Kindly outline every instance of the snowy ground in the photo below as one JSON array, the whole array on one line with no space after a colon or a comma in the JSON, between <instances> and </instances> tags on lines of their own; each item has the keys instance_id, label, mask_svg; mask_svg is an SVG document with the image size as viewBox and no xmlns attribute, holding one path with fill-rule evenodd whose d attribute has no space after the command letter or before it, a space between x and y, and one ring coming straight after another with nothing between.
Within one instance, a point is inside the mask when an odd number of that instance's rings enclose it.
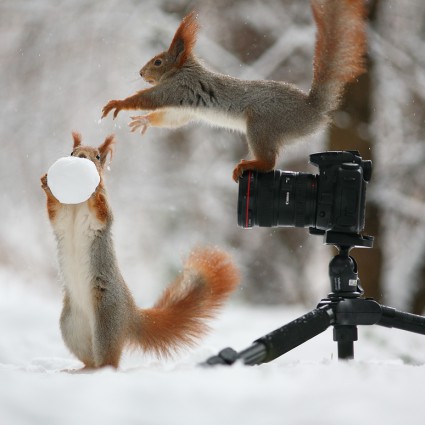
<instances>
[{"instance_id":1,"label":"snowy ground","mask_svg":"<svg viewBox=\"0 0 425 425\"><path fill-rule=\"evenodd\" d=\"M256 338L304 313L304 309L249 307L230 303L214 325L214 332L196 349L185 353L172 361L162 362L136 354L126 355L119 371L108 370L87 374L69 374L61 370L80 366L66 350L59 335L58 320L60 309L59 295L41 295L2 275L7 285L0 286L0 423L9 425L34 424L148 424L200 425L219 424L365 424L424 424L422 408L425 375L425 337L378 327L361 328L356 348L356 360L346 363L336 361L336 349L331 329L273 362L262 366L204 369L196 365L229 344L239 350L246 347Z\"/></svg>"}]
</instances>

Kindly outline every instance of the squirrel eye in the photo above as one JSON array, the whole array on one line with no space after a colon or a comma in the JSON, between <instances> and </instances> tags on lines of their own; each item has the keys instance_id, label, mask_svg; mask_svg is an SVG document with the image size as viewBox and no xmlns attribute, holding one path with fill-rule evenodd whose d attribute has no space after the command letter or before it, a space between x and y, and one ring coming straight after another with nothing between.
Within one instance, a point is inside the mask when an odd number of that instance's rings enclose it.
<instances>
[{"instance_id":1,"label":"squirrel eye","mask_svg":"<svg viewBox=\"0 0 425 425\"><path fill-rule=\"evenodd\" d=\"M97 154L96 157L97 160L100 160L101 156L100 158L100 154Z\"/></svg>"},{"instance_id":2,"label":"squirrel eye","mask_svg":"<svg viewBox=\"0 0 425 425\"><path fill-rule=\"evenodd\" d=\"M157 66L158 66L162 65L162 61L161 59L157 59L154 61L154 65Z\"/></svg>"}]
</instances>

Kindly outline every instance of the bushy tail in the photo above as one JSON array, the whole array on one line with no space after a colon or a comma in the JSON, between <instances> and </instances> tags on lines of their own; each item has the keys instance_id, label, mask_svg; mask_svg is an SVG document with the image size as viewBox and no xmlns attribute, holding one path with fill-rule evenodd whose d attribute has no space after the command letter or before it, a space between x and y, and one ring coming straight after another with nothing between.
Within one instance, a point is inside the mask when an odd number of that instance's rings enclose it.
<instances>
[{"instance_id":1,"label":"bushy tail","mask_svg":"<svg viewBox=\"0 0 425 425\"><path fill-rule=\"evenodd\" d=\"M338 107L346 84L354 80L365 71L365 54L366 46L365 23L365 13L364 0L311 0L312 9L317 28L313 73L313 81L311 90L309 94L309 100L325 112L330 112Z\"/></svg>"},{"instance_id":2,"label":"bushy tail","mask_svg":"<svg viewBox=\"0 0 425 425\"><path fill-rule=\"evenodd\" d=\"M140 318L136 339L139 346L144 350L160 356L167 356L182 346L191 346L208 331L207 320L212 318L228 296L236 287L239 282L239 273L228 255L216 249L197 249L190 256L186 262L183 272L164 292L153 308L139 310Z\"/></svg>"}]
</instances>

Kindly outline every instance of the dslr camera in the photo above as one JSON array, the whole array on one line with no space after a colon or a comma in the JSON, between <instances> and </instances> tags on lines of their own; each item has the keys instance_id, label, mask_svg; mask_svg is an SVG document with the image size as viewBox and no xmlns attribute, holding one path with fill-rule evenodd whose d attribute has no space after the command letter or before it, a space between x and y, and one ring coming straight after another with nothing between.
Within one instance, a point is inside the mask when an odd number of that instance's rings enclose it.
<instances>
[{"instance_id":1,"label":"dslr camera","mask_svg":"<svg viewBox=\"0 0 425 425\"><path fill-rule=\"evenodd\" d=\"M266 173L261 173L254 171L246 171L239 180L238 209L238 225L245 228L250 228L254 226L271 227L309 227L310 233L323 235L329 231L338 234L358 235L363 231L365 223L365 211L366 183L370 180L372 172L372 161L362 160L358 151L330 151L310 155L310 163L319 168L319 174L315 175L307 173L276 170Z\"/></svg>"}]
</instances>

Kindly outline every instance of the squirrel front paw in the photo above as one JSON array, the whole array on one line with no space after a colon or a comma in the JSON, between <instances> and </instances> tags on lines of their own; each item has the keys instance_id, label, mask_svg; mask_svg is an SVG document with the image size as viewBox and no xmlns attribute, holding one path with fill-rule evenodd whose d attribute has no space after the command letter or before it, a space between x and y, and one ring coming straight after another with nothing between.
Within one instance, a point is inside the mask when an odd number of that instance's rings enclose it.
<instances>
[{"instance_id":1,"label":"squirrel front paw","mask_svg":"<svg viewBox=\"0 0 425 425\"><path fill-rule=\"evenodd\" d=\"M43 190L47 190L49 189L47 181L47 173L45 173L40 179L41 183L41 187Z\"/></svg>"},{"instance_id":2,"label":"squirrel front paw","mask_svg":"<svg viewBox=\"0 0 425 425\"><path fill-rule=\"evenodd\" d=\"M115 109L113 116L114 120L123 107L123 102L119 100L111 100L106 104L102 110L103 114L102 115L102 119L108 115L111 110Z\"/></svg>"},{"instance_id":3,"label":"squirrel front paw","mask_svg":"<svg viewBox=\"0 0 425 425\"><path fill-rule=\"evenodd\" d=\"M49 186L48 187L47 174L46 172L40 179L41 183L41 187L44 191L48 198L51 198L56 199L52 193Z\"/></svg>"},{"instance_id":4,"label":"squirrel front paw","mask_svg":"<svg viewBox=\"0 0 425 425\"><path fill-rule=\"evenodd\" d=\"M135 116L131 117L132 121L128 124L131 129L131 132L139 131L143 136L147 130L150 125L149 114L145 115Z\"/></svg>"}]
</instances>

